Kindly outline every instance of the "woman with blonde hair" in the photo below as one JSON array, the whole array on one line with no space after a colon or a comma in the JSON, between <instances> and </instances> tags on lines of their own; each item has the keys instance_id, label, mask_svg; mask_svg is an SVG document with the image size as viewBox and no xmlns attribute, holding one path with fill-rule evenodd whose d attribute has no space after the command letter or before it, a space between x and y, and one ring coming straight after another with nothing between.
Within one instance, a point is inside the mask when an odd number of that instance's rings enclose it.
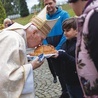
<instances>
[{"instance_id":1,"label":"woman with blonde hair","mask_svg":"<svg viewBox=\"0 0 98 98\"><path fill-rule=\"evenodd\" d=\"M7 18L5 18L3 24L4 24L4 28L6 28L10 26L14 23L11 19Z\"/></svg>"}]
</instances>

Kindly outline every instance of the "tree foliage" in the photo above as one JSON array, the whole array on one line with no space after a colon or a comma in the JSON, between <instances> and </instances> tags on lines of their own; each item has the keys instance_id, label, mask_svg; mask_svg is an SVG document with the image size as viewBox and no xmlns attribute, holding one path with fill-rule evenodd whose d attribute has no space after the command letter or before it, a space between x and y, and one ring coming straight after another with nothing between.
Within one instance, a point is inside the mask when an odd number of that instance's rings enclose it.
<instances>
[{"instance_id":1,"label":"tree foliage","mask_svg":"<svg viewBox=\"0 0 98 98\"><path fill-rule=\"evenodd\" d=\"M2 24L4 19L6 18L6 13L1 1L1 0L0 1L0 24Z\"/></svg>"},{"instance_id":2,"label":"tree foliage","mask_svg":"<svg viewBox=\"0 0 98 98\"><path fill-rule=\"evenodd\" d=\"M24 17L29 15L29 12L26 1L24 0L19 0L20 13L21 17Z\"/></svg>"},{"instance_id":3,"label":"tree foliage","mask_svg":"<svg viewBox=\"0 0 98 98\"><path fill-rule=\"evenodd\" d=\"M2 3L5 9L7 16L10 15L14 14L18 14L19 12L19 0L2 0Z\"/></svg>"},{"instance_id":4,"label":"tree foliage","mask_svg":"<svg viewBox=\"0 0 98 98\"><path fill-rule=\"evenodd\" d=\"M44 1L42 0L37 0L39 1L39 5L41 9L44 7Z\"/></svg>"}]
</instances>

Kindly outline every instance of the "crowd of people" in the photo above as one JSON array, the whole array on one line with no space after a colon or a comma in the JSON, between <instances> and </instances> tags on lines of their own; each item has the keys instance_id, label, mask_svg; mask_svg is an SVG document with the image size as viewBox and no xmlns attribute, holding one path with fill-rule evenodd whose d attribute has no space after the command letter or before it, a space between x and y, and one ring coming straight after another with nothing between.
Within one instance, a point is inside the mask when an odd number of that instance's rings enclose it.
<instances>
[{"instance_id":1,"label":"crowd of people","mask_svg":"<svg viewBox=\"0 0 98 98\"><path fill-rule=\"evenodd\" d=\"M68 0L68 2L75 13L77 17L70 17L70 16L67 11L65 11L60 8L56 6L56 0L45 0L43 1L45 6L43 10L36 16L32 18L30 23L29 23L24 26L13 21L7 18L4 21L4 25L5 27L0 34L0 57L1 55L0 64L0 94L1 98L35 98L34 91L33 70L41 66L44 62L44 60L40 63L37 56L34 60L28 62L26 52L26 48L32 48L36 47L41 44L45 45L50 44L54 46L57 51L52 57L48 58L47 59L48 63L51 73L53 76L53 82L56 83L57 81L57 76L60 83L62 89L62 93L60 97L61 98L98 98L98 50L98 44L97 40L98 36L98 29L97 25L98 21L98 0Z\"/></svg>"}]
</instances>

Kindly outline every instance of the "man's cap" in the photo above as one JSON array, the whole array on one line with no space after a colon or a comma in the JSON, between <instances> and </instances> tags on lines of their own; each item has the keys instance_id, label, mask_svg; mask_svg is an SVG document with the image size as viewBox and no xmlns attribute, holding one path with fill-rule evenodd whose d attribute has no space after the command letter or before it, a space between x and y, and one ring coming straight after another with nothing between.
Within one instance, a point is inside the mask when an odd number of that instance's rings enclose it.
<instances>
[{"instance_id":1,"label":"man's cap","mask_svg":"<svg viewBox=\"0 0 98 98\"><path fill-rule=\"evenodd\" d=\"M37 15L31 19L31 23L35 25L44 35L47 35L53 27L59 18L59 16L57 19L49 20L46 19L47 10L47 6L45 6L43 10Z\"/></svg>"}]
</instances>

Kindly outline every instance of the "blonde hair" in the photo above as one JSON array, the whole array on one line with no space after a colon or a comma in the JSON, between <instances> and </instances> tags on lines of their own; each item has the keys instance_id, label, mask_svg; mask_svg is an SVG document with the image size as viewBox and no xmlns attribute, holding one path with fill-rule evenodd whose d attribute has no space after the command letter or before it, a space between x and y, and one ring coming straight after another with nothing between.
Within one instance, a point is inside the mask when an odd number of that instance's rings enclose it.
<instances>
[{"instance_id":1,"label":"blonde hair","mask_svg":"<svg viewBox=\"0 0 98 98\"><path fill-rule=\"evenodd\" d=\"M11 26L9 25L13 24L13 21L11 19L7 18L5 18L3 23L5 28Z\"/></svg>"},{"instance_id":2,"label":"blonde hair","mask_svg":"<svg viewBox=\"0 0 98 98\"><path fill-rule=\"evenodd\" d=\"M3 23L5 24L7 22L11 22L9 23L13 22L8 18L5 18Z\"/></svg>"}]
</instances>

